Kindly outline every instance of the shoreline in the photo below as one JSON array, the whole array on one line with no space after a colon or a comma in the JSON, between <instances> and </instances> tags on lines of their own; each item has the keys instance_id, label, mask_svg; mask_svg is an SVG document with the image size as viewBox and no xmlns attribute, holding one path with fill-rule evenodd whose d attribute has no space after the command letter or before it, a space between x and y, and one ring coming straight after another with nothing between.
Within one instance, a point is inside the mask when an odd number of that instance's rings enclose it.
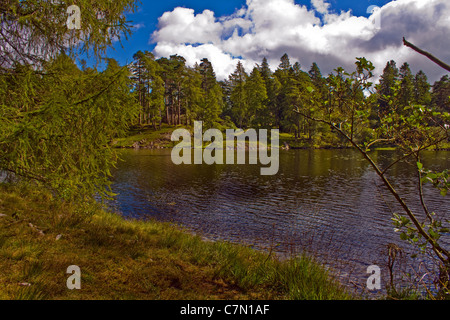
<instances>
[{"instance_id":1,"label":"shoreline","mask_svg":"<svg viewBox=\"0 0 450 320\"><path fill-rule=\"evenodd\" d=\"M256 249L223 241L206 241L199 236L191 234L182 226L151 220L144 221L126 218L117 213L100 208L98 204L61 203L49 193L36 187L0 184L0 268L9 271L0 277L0 299L59 300L63 299L78 300L104 299L143 300L333 300L361 299L352 294L319 263L313 257L302 254L295 258L283 261ZM81 268L81 290L68 290L66 286L66 268L72 264Z\"/></svg>"},{"instance_id":2,"label":"shoreline","mask_svg":"<svg viewBox=\"0 0 450 320\"><path fill-rule=\"evenodd\" d=\"M111 147L118 149L133 149L137 150L141 149L146 150L171 149L175 147L179 142L173 142L170 138L173 131L185 127L179 126L166 126L159 130L155 130L152 128L143 128L131 130L129 135L115 140L111 143ZM281 134L279 149L287 151L292 150L350 150L354 148L352 146L336 145L331 145L325 142L325 143L317 145L311 145L312 141L302 140L296 140L291 134ZM381 145L370 150L375 151L386 150L395 151L396 149L388 145ZM450 146L446 146L432 149L428 151L450 151ZM246 150L250 149L248 141L246 143ZM266 148L267 149L271 149L270 143ZM227 148L223 147L225 151Z\"/></svg>"}]
</instances>

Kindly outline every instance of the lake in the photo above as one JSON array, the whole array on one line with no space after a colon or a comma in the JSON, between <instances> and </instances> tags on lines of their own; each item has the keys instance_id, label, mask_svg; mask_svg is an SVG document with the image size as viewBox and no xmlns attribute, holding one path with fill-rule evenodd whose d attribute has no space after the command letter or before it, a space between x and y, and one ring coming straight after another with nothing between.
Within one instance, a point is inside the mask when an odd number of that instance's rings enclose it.
<instances>
[{"instance_id":1,"label":"lake","mask_svg":"<svg viewBox=\"0 0 450 320\"><path fill-rule=\"evenodd\" d=\"M397 244L405 250L404 259L397 262L397 267L412 261L408 256L412 249L398 238L391 221L392 212L402 213L373 170L357 151L351 150L298 150L280 151L280 170L276 176L260 176L260 165L173 165L170 155L171 150L123 150L122 160L114 174L113 192L119 193L113 205L127 218L152 218L164 221L173 221L208 239L232 241L275 252L281 256L291 256L303 251L312 253L329 266L343 279L356 289L365 288L368 265L378 265L382 268L383 286L387 283L387 245L391 243ZM417 172L411 164L401 162L389 169L389 175L396 189L416 212L420 212L420 204L415 184ZM450 151L424 152L422 161L428 169L442 170L450 167ZM442 197L437 190L426 185L425 194L430 209L448 215L450 208L450 197ZM383 168L400 154L395 151L373 151L372 156ZM449 244L450 234L445 241Z\"/></svg>"}]
</instances>

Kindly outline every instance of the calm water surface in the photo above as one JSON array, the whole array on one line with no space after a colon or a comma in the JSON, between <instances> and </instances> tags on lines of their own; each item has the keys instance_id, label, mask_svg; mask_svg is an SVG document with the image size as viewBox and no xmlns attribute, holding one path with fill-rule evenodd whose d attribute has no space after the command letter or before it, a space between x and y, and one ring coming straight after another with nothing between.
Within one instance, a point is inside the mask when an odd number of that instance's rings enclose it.
<instances>
[{"instance_id":1,"label":"calm water surface","mask_svg":"<svg viewBox=\"0 0 450 320\"><path fill-rule=\"evenodd\" d=\"M123 161L114 174L113 192L119 193L114 204L124 216L136 218L154 218L165 221L174 221L210 239L219 239L242 243L266 250L271 248L279 254L290 255L306 250L312 251L355 285L363 287L368 276L366 272L368 266L375 264L383 268L386 264L386 245L390 243L401 245L406 252L410 250L393 230L391 220L392 212L402 212L369 165L355 150L293 150L280 152L280 170L276 176L260 176L260 165L185 165L177 166L171 163L170 150L125 150L122 155ZM388 172L396 188L418 213L420 204L416 193L414 168L409 163L399 163ZM425 193L431 210L449 215L450 197L443 197L434 189L427 187ZM425 152L423 161L428 168L442 170L450 167L450 152ZM382 167L399 155L392 151L374 151L373 156Z\"/></svg>"}]
</instances>

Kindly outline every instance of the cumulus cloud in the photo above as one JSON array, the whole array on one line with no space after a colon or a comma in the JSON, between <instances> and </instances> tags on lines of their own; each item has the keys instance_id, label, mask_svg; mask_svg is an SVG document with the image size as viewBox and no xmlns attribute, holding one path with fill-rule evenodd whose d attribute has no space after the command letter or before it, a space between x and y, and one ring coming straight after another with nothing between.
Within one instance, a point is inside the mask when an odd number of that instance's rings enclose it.
<instances>
[{"instance_id":1,"label":"cumulus cloud","mask_svg":"<svg viewBox=\"0 0 450 320\"><path fill-rule=\"evenodd\" d=\"M203 13L195 15L194 10L192 9L177 7L171 12L166 12L159 19L159 30L155 33L154 40L158 42L169 43L207 43L211 42L215 43L219 43L221 39L222 28L223 28L222 24L215 19L214 12L206 9Z\"/></svg>"},{"instance_id":2,"label":"cumulus cloud","mask_svg":"<svg viewBox=\"0 0 450 320\"><path fill-rule=\"evenodd\" d=\"M353 69L356 58L364 56L375 64L377 73L381 73L387 61L395 60L399 65L406 61L410 64L414 72L423 69L432 81L436 80L445 73L431 62L401 44L403 37L446 61L450 61L448 35L450 31L450 4L445 0L399 0L390 2L378 10L374 10L370 17L356 16L350 11L336 13L332 11L330 3L324 0L311 0L311 8L290 0L247 0L246 5L231 15L217 18L213 11L207 10L196 14L193 9L179 7L170 12L164 13L159 19L158 29L152 34L151 40L155 45L154 53L158 56L183 55L191 65L206 57L212 62L219 79L224 79L234 70L238 60L242 61L248 71L266 56L273 69L278 66L280 57L287 52L293 62L298 61L307 71L313 62L317 62L323 73L327 74L337 67L341 66L349 70Z\"/></svg>"},{"instance_id":3,"label":"cumulus cloud","mask_svg":"<svg viewBox=\"0 0 450 320\"><path fill-rule=\"evenodd\" d=\"M323 0L311 0L311 3L316 10L320 13L323 14L328 13L329 9L331 5L325 1Z\"/></svg>"}]
</instances>

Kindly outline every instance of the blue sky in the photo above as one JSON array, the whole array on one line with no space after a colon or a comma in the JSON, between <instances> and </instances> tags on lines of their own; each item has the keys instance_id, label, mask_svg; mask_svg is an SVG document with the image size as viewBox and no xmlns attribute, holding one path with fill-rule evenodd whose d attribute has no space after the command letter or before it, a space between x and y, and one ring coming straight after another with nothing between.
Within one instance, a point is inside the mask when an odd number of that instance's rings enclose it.
<instances>
[{"instance_id":1,"label":"blue sky","mask_svg":"<svg viewBox=\"0 0 450 320\"><path fill-rule=\"evenodd\" d=\"M143 1L136 13L126 16L136 28L128 40L122 39L123 49L118 42L108 52L108 56L116 59L122 64L131 63L133 54L140 50L152 51L158 57L178 54L186 58L189 65L206 57L211 60L219 78L224 78L231 73L238 60L242 61L246 69L250 69L264 57L268 58L272 68L276 67L283 53L288 53L292 61L299 61L304 69L308 69L312 62L317 62L323 73L327 74L337 67L353 68L356 57L365 56L374 63L379 76L387 61L394 59L399 66L405 61L412 65L413 73L423 69L433 82L444 74L440 69L402 46L402 37L450 62L450 46L448 42L450 31L450 4L448 0L362 0L358 1L342 0L232 0L223 1L187 0ZM379 19L367 12L370 6L381 7ZM375 18L382 21L381 27L374 30Z\"/></svg>"},{"instance_id":2,"label":"blue sky","mask_svg":"<svg viewBox=\"0 0 450 320\"><path fill-rule=\"evenodd\" d=\"M133 54L139 50L143 51L145 50L152 51L155 45L150 42L150 35L156 30L158 23L158 18L162 16L164 12L171 11L177 7L186 7L194 9L197 12L202 12L206 9L214 11L217 16L229 15L235 12L235 10L245 5L245 0L210 1L206 0L194 0L184 1L180 0L150 1L142 0L136 13L126 15L133 24L139 26L139 29L134 31L131 37L127 40L122 41L123 48L118 43L114 46L114 50L108 50L109 56L114 58L123 64L131 61Z\"/></svg>"},{"instance_id":3,"label":"blue sky","mask_svg":"<svg viewBox=\"0 0 450 320\"><path fill-rule=\"evenodd\" d=\"M134 25L138 25L139 29L134 31L132 36L127 40L122 41L123 48L118 43L114 46L114 50L109 50L109 56L114 58L123 64L131 61L133 54L139 50L145 50L152 51L155 45L154 43L150 43L150 36L157 28L158 22L158 18L162 16L164 12L172 11L175 7L184 7L194 9L196 13L202 12L206 9L213 11L219 17L232 14L237 10L245 6L246 0L228 0L224 1L196 0L179 0L151 1L142 0L136 13L127 15L129 19ZM342 10L346 11L351 10L356 16L369 16L367 10L371 5L382 6L391 0L361 0L357 1L353 0L330 0L331 9L339 12ZM300 1L296 0L295 3L305 5L311 8L311 4L309 0Z\"/></svg>"}]
</instances>

